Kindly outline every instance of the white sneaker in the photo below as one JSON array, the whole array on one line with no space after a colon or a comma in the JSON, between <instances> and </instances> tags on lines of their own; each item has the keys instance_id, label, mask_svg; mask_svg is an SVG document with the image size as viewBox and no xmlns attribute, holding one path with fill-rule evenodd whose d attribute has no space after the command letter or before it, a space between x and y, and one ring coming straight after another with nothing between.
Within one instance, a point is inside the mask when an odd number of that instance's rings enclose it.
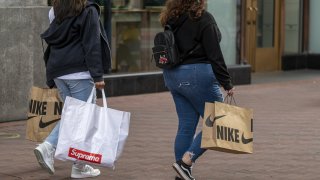
<instances>
[{"instance_id":1,"label":"white sneaker","mask_svg":"<svg viewBox=\"0 0 320 180\"><path fill-rule=\"evenodd\" d=\"M37 159L40 166L46 170L51 174L54 174L55 170L54 169L54 157L55 149L51 144L47 142L44 142L40 144L34 149L34 153Z\"/></svg>"},{"instance_id":2,"label":"white sneaker","mask_svg":"<svg viewBox=\"0 0 320 180\"><path fill-rule=\"evenodd\" d=\"M73 164L72 168L71 177L72 178L86 178L95 177L100 175L100 171L99 169L95 169L92 167L88 165L83 165Z\"/></svg>"}]
</instances>

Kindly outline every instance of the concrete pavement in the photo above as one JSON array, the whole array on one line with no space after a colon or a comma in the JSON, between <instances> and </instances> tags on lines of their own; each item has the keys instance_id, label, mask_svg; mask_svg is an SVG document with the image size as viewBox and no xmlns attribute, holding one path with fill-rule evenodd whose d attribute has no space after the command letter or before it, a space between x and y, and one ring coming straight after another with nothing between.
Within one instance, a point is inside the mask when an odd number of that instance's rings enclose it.
<instances>
[{"instance_id":1,"label":"concrete pavement","mask_svg":"<svg viewBox=\"0 0 320 180\"><path fill-rule=\"evenodd\" d=\"M263 83L262 75L253 80L255 84L243 86L237 86L235 97L238 105L254 109L254 153L250 155L237 155L208 150L203 156L199 158L193 169L193 174L197 180L265 180L274 179L281 180L285 179L292 180L315 180L320 179L320 90L320 80L319 71L301 72L302 76L311 72L311 76L292 78L293 75L286 79L285 73L277 76L267 75L273 77L274 81L264 79L268 83ZM115 97L109 98L108 103L111 108L132 112L129 138L122 156L116 165L116 169L101 168L102 175L94 179L121 180L167 180L174 179L175 173L171 166L174 160L173 149L174 138L177 126L177 117L171 95L167 92L162 93ZM26 121L19 121L15 122L0 123L0 180L23 179L29 180L48 179L69 179L72 163L55 160L56 175L50 175L42 170L37 163L33 153L37 143L25 140ZM200 120L199 130L202 123Z\"/></svg>"}]
</instances>

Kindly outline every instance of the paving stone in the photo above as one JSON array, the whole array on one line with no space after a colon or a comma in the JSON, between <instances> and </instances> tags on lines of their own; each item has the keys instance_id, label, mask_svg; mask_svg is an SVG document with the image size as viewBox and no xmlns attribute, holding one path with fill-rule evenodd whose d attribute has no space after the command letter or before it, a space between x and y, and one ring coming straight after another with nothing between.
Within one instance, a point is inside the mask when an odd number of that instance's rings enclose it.
<instances>
[{"instance_id":1,"label":"paving stone","mask_svg":"<svg viewBox=\"0 0 320 180\"><path fill-rule=\"evenodd\" d=\"M193 169L193 173L197 180L267 180L271 179L304 180L315 180L320 179L320 92L320 77L306 80L294 80L286 82L282 82L241 86L236 87L235 97L238 105L240 106L254 109L254 153L249 155L236 155L208 150L196 163ZM108 98L108 104L111 108L132 112L129 137L123 153L116 165L116 169L101 168L102 175L94 179L123 180L165 180L174 179L175 173L171 166L174 160L173 144L177 126L177 117L170 93L165 92L161 93L115 97ZM0 179L6 180L17 179L33 180L44 179L69 179L72 162L55 161L56 175L49 175L40 168L32 151L38 143L25 140L26 121L14 122L0 123L0 133L20 134L18 138L10 139L0 138ZM198 129L201 129L201 120Z\"/></svg>"}]
</instances>

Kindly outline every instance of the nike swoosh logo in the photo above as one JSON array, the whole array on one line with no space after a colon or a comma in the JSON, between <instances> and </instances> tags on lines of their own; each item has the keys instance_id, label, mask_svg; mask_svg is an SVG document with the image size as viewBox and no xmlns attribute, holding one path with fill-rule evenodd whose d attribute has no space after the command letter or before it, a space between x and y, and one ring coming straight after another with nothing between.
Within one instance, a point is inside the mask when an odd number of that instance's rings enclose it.
<instances>
[{"instance_id":1,"label":"nike swoosh logo","mask_svg":"<svg viewBox=\"0 0 320 180\"><path fill-rule=\"evenodd\" d=\"M44 128L60 120L60 118L52 120L47 122L43 122L42 120L42 116L39 122L39 126L40 128Z\"/></svg>"},{"instance_id":2,"label":"nike swoosh logo","mask_svg":"<svg viewBox=\"0 0 320 180\"><path fill-rule=\"evenodd\" d=\"M244 136L244 132L242 135L242 138L241 139L243 144L247 144L253 141L253 138L246 139Z\"/></svg>"},{"instance_id":3,"label":"nike swoosh logo","mask_svg":"<svg viewBox=\"0 0 320 180\"><path fill-rule=\"evenodd\" d=\"M38 117L36 116L29 116L27 120L32 119L30 118Z\"/></svg>"},{"instance_id":4,"label":"nike swoosh logo","mask_svg":"<svg viewBox=\"0 0 320 180\"><path fill-rule=\"evenodd\" d=\"M210 115L206 120L205 122L206 126L211 127L213 127L214 122L219 119L225 116L227 115L223 115L214 117L214 119L212 122L210 118L212 116Z\"/></svg>"}]
</instances>

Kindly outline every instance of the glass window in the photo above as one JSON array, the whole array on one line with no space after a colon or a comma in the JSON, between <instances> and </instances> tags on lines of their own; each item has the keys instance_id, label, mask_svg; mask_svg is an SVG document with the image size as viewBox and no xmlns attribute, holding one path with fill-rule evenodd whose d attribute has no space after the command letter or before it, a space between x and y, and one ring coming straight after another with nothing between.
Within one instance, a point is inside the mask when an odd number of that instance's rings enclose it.
<instances>
[{"instance_id":1,"label":"glass window","mask_svg":"<svg viewBox=\"0 0 320 180\"><path fill-rule=\"evenodd\" d=\"M221 43L220 43L225 60L226 64L231 65L236 64L236 58L237 58L240 51L240 43L238 43L238 49L237 46L237 41L240 37L240 18L236 19L241 15L239 14L240 4L241 1L237 0L238 1L232 0L209 0L211 1L207 1L207 11L213 14L214 18L216 19L217 23L222 35L222 39Z\"/></svg>"},{"instance_id":2,"label":"glass window","mask_svg":"<svg viewBox=\"0 0 320 180\"><path fill-rule=\"evenodd\" d=\"M112 66L113 72L118 73L143 72L150 71L160 71L151 60L152 54L151 49L153 45L153 38L157 32L163 31L163 29L158 21L160 12L166 0L112 0L112 18L111 22L112 32L112 51L113 61Z\"/></svg>"},{"instance_id":3,"label":"glass window","mask_svg":"<svg viewBox=\"0 0 320 180\"><path fill-rule=\"evenodd\" d=\"M309 44L309 51L312 53L320 53L320 38L319 34L320 30L320 19L319 21L320 13L319 9L320 5L320 1L318 0L310 0L310 25Z\"/></svg>"},{"instance_id":4,"label":"glass window","mask_svg":"<svg viewBox=\"0 0 320 180\"><path fill-rule=\"evenodd\" d=\"M285 3L285 53L296 53L300 52L301 46L301 35L302 29L301 31L302 26L301 21L301 15L302 11L301 0L286 0Z\"/></svg>"},{"instance_id":5,"label":"glass window","mask_svg":"<svg viewBox=\"0 0 320 180\"><path fill-rule=\"evenodd\" d=\"M111 2L111 9L112 13L111 20L111 25L105 25L106 29L110 34L112 54L112 69L113 73L127 73L136 72L159 71L159 70L151 59L152 53L151 49L153 45L153 39L156 33L163 30L159 22L159 15L166 1L167 0L90 0L96 2L103 6L107 2ZM214 15L221 31L222 37L221 47L227 64L236 64L236 60L240 53L240 14L239 9L241 9L240 4L241 0L211 0L207 2L207 10ZM102 21L107 16L101 16Z\"/></svg>"},{"instance_id":6,"label":"glass window","mask_svg":"<svg viewBox=\"0 0 320 180\"><path fill-rule=\"evenodd\" d=\"M259 0L257 1L258 5L258 10L259 8L257 19L257 47L262 48L273 47L274 45L274 9L275 7L274 0Z\"/></svg>"}]
</instances>

